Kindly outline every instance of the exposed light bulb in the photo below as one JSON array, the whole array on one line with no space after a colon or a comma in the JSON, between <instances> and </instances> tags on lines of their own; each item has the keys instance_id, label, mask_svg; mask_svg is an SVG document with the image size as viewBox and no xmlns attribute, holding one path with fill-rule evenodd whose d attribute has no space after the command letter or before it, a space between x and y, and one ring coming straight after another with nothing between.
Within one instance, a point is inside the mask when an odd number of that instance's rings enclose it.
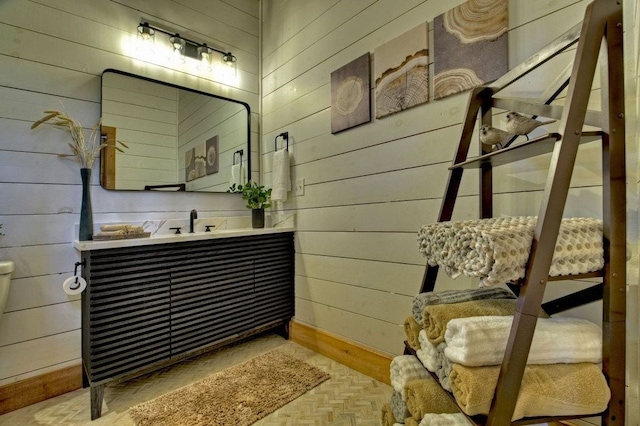
<instances>
[{"instance_id":1,"label":"exposed light bulb","mask_svg":"<svg viewBox=\"0 0 640 426\"><path fill-rule=\"evenodd\" d=\"M148 23L144 22L139 25L137 29L138 33L137 36L137 45L136 47L137 51L145 55L151 55L154 53L155 33L154 29L150 28Z\"/></svg>"},{"instance_id":2,"label":"exposed light bulb","mask_svg":"<svg viewBox=\"0 0 640 426\"><path fill-rule=\"evenodd\" d=\"M186 41L177 34L174 36L170 37L169 41L172 46L173 51L169 58L172 63L179 65L184 64L185 61L184 56L184 52L186 44Z\"/></svg>"},{"instance_id":3,"label":"exposed light bulb","mask_svg":"<svg viewBox=\"0 0 640 426\"><path fill-rule=\"evenodd\" d=\"M212 69L211 64L211 51L207 45L203 44L203 45L199 46L197 50L200 57L200 60L197 67L198 70L205 73L211 72Z\"/></svg>"}]
</instances>

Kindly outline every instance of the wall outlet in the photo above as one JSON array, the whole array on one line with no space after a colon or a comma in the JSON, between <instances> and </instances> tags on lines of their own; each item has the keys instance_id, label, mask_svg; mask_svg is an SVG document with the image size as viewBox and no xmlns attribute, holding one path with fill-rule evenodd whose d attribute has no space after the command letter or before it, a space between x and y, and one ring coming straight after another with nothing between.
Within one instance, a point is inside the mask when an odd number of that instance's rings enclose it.
<instances>
[{"instance_id":1,"label":"wall outlet","mask_svg":"<svg viewBox=\"0 0 640 426\"><path fill-rule=\"evenodd\" d=\"M304 195L304 191L305 181L303 177L302 179L298 179L295 181L294 194L296 196L302 196Z\"/></svg>"}]
</instances>

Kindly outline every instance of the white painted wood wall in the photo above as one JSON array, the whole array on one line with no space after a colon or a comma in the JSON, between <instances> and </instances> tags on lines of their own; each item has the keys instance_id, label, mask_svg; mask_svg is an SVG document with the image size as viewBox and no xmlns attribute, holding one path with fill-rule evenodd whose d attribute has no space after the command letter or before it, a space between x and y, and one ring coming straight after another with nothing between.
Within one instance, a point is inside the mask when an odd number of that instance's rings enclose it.
<instances>
[{"instance_id":1,"label":"white painted wood wall","mask_svg":"<svg viewBox=\"0 0 640 426\"><path fill-rule=\"evenodd\" d=\"M136 80L120 74L108 73L102 79L102 105L101 116L103 125L115 128L118 145L124 151L116 152L115 161L116 173L115 188L123 190L143 190L146 185L174 184L178 182L178 154L176 141L178 133L178 92L176 88L142 80ZM119 143L126 144L125 150Z\"/></svg>"},{"instance_id":2,"label":"white painted wood wall","mask_svg":"<svg viewBox=\"0 0 640 426\"><path fill-rule=\"evenodd\" d=\"M292 180L305 179L305 195L287 199L283 208L297 213L296 256L296 319L390 355L402 354L404 335L401 325L410 312L412 298L420 288L425 262L417 250L416 237L420 225L436 221L468 98L465 93L419 106L332 136L330 128L330 73L370 51L373 68L375 48L426 21L431 25L433 18L463 1L438 0L298 0L262 1L262 165L265 182L270 183L274 136L288 130L292 160ZM513 0L509 2L509 65L515 66L582 20L588 0L537 1ZM497 215L537 215L550 156L543 156L496 169L494 176L496 193L494 210ZM601 170L598 146L581 148L564 216L601 216ZM637 182L638 47L637 0L625 1L627 65L629 182ZM637 188L629 185L629 234L633 258L629 265L629 340L630 424L637 424L638 388L637 323ZM574 48L509 90L516 97L537 97L571 60L575 52ZM477 218L477 177L465 176L453 219ZM584 287L585 283L566 282L549 285L547 299ZM600 322L601 302L566 313ZM437 289L470 287L478 284L461 278L454 281L440 274ZM591 108L599 108L599 82L595 82ZM493 123L504 127L504 114L497 115ZM433 31L430 27L429 41L433 50Z\"/></svg>"},{"instance_id":3,"label":"white painted wood wall","mask_svg":"<svg viewBox=\"0 0 640 426\"><path fill-rule=\"evenodd\" d=\"M62 291L62 281L72 274L79 255L72 246L80 206L81 190L78 164L56 154L67 152L68 134L52 128L30 129L32 122L43 116L43 110L63 108L89 130L98 121L100 113L100 76L105 69L112 68L243 101L251 106L253 155L257 156L259 97L259 0L128 0L123 2L107 0L3 0L0 4L0 33L4 41L0 46L0 220L5 236L0 239L0 259L12 259L16 265L6 312L0 319L0 386L80 363L80 297L70 297ZM120 222L150 219L183 219L186 227L191 209L198 209L199 217L248 215L240 196L229 194L110 192L99 187L97 165L91 178L94 222ZM172 28L186 37L231 51L237 56L239 82L230 85L193 73L188 67L172 68L163 57L144 61L136 58L132 47L138 23L143 19ZM253 172L257 176L259 162L255 160Z\"/></svg>"}]
</instances>

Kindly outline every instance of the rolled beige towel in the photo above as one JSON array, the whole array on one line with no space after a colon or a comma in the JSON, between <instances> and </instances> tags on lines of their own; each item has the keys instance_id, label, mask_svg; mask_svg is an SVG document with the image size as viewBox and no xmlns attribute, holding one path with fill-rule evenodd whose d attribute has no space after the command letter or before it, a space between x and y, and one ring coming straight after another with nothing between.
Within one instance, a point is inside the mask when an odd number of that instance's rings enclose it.
<instances>
[{"instance_id":1,"label":"rolled beige towel","mask_svg":"<svg viewBox=\"0 0 640 426\"><path fill-rule=\"evenodd\" d=\"M407 340L407 342L412 348L416 350L420 349L419 333L422 329L422 325L417 322L413 316L408 316L404 322L404 329Z\"/></svg>"},{"instance_id":2,"label":"rolled beige towel","mask_svg":"<svg viewBox=\"0 0 640 426\"><path fill-rule=\"evenodd\" d=\"M438 414L445 413L458 413L459 410L451 398L433 378L410 381L405 386L405 399L407 407L413 418L418 419L422 419L426 413L432 413Z\"/></svg>"},{"instance_id":3,"label":"rolled beige towel","mask_svg":"<svg viewBox=\"0 0 640 426\"><path fill-rule=\"evenodd\" d=\"M529 365L525 369L519 395L513 415L512 420L517 420L524 417L543 416L585 415L600 413L606 409L611 395L607 382L598 365L590 363ZM454 364L450 377L453 393L461 409L468 415L488 414L494 394L501 366L470 367Z\"/></svg>"},{"instance_id":4,"label":"rolled beige towel","mask_svg":"<svg viewBox=\"0 0 640 426\"><path fill-rule=\"evenodd\" d=\"M135 226L131 225L127 230L127 233L132 234L137 234L145 232L143 226Z\"/></svg>"},{"instance_id":5,"label":"rolled beige towel","mask_svg":"<svg viewBox=\"0 0 640 426\"><path fill-rule=\"evenodd\" d=\"M114 231L120 232L123 234L140 234L144 232L143 226L135 226L131 224L106 224L100 226L100 230L104 232L116 232Z\"/></svg>"},{"instance_id":6,"label":"rolled beige towel","mask_svg":"<svg viewBox=\"0 0 640 426\"><path fill-rule=\"evenodd\" d=\"M396 420L393 414L389 404L384 404L381 411L381 425L384 426L393 426L396 422Z\"/></svg>"},{"instance_id":7,"label":"rolled beige towel","mask_svg":"<svg viewBox=\"0 0 640 426\"><path fill-rule=\"evenodd\" d=\"M405 426L419 426L419 420L413 417L409 417L405 419Z\"/></svg>"},{"instance_id":8,"label":"rolled beige towel","mask_svg":"<svg viewBox=\"0 0 640 426\"><path fill-rule=\"evenodd\" d=\"M499 316L513 315L515 311L517 299L485 299L451 304L426 306L423 313L424 324L423 324L428 340L435 346L445 341L445 335L447 323L452 319L457 318L462 318L486 315Z\"/></svg>"},{"instance_id":9,"label":"rolled beige towel","mask_svg":"<svg viewBox=\"0 0 640 426\"><path fill-rule=\"evenodd\" d=\"M117 236L124 235L126 234L125 230L114 230L112 231L101 231L97 233L96 232L96 236Z\"/></svg>"},{"instance_id":10,"label":"rolled beige towel","mask_svg":"<svg viewBox=\"0 0 640 426\"><path fill-rule=\"evenodd\" d=\"M131 227L133 225L129 224L106 224L100 226L100 230L103 231L109 232L110 231L125 231Z\"/></svg>"}]
</instances>

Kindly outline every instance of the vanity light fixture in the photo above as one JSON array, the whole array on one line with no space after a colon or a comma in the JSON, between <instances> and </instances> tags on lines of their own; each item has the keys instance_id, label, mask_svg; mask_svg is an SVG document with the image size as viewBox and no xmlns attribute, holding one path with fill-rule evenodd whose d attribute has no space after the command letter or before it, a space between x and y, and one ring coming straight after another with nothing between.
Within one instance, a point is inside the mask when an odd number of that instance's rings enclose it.
<instances>
[{"instance_id":1,"label":"vanity light fixture","mask_svg":"<svg viewBox=\"0 0 640 426\"><path fill-rule=\"evenodd\" d=\"M148 23L144 22L139 25L137 29L137 50L143 53L148 54L154 54L155 30L150 27Z\"/></svg>"},{"instance_id":2,"label":"vanity light fixture","mask_svg":"<svg viewBox=\"0 0 640 426\"><path fill-rule=\"evenodd\" d=\"M216 52L222 55L222 61L228 68L228 73L235 76L237 71L236 68L237 58L230 52L226 52L207 45L206 43L201 43L188 39L177 34L151 25L147 22L141 22L138 27L138 48L144 48L141 46L153 46L153 42L155 37L155 33L158 32L168 35L172 51L170 59L173 63L181 64L185 62L185 57L196 59L199 63L197 68L202 72L209 72L212 70L211 59L212 52Z\"/></svg>"},{"instance_id":3,"label":"vanity light fixture","mask_svg":"<svg viewBox=\"0 0 640 426\"><path fill-rule=\"evenodd\" d=\"M172 53L168 59L173 63L179 65L185 62L184 55L185 57L186 40L176 33L176 34L169 39L170 43L172 47Z\"/></svg>"},{"instance_id":4,"label":"vanity light fixture","mask_svg":"<svg viewBox=\"0 0 640 426\"><path fill-rule=\"evenodd\" d=\"M223 60L224 62L227 66L230 74L234 77L236 76L237 72L237 64L236 66L237 58L233 55L230 53L232 52L228 52L223 55Z\"/></svg>"},{"instance_id":5,"label":"vanity light fixture","mask_svg":"<svg viewBox=\"0 0 640 426\"><path fill-rule=\"evenodd\" d=\"M209 72L212 70L211 63L211 50L205 43L197 48L198 52L198 56L200 57L199 61L200 61L197 67L199 71L204 72Z\"/></svg>"}]
</instances>

